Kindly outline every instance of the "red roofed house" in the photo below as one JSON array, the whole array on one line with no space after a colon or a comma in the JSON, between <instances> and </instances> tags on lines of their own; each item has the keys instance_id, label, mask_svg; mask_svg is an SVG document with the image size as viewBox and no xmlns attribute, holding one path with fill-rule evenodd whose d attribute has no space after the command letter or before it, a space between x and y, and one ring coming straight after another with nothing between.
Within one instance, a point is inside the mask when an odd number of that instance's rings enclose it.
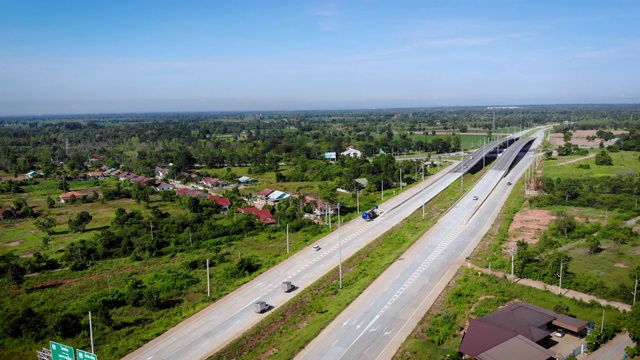
<instances>
[{"instance_id":1,"label":"red roofed house","mask_svg":"<svg viewBox=\"0 0 640 360\"><path fill-rule=\"evenodd\" d=\"M227 185L229 184L224 181L216 178L206 177L201 181L201 185L205 185L209 187L222 187Z\"/></svg>"},{"instance_id":2,"label":"red roofed house","mask_svg":"<svg viewBox=\"0 0 640 360\"><path fill-rule=\"evenodd\" d=\"M227 198L223 198L216 195L214 195L209 198L214 201L215 201L218 206L224 211L226 211L230 208L231 204L230 200Z\"/></svg>"},{"instance_id":3,"label":"red roofed house","mask_svg":"<svg viewBox=\"0 0 640 360\"><path fill-rule=\"evenodd\" d=\"M177 195L182 196L186 194L187 192L191 190L192 189L186 188L182 188L176 191L176 193Z\"/></svg>"},{"instance_id":4,"label":"red roofed house","mask_svg":"<svg viewBox=\"0 0 640 360\"><path fill-rule=\"evenodd\" d=\"M326 215L327 213L332 214L334 213L334 209L333 206L331 206L327 207L327 203L326 203L320 199L310 196L305 196L305 204L310 204L314 206L313 213L314 215L319 216Z\"/></svg>"},{"instance_id":5,"label":"red roofed house","mask_svg":"<svg viewBox=\"0 0 640 360\"><path fill-rule=\"evenodd\" d=\"M98 161L102 161L104 158L105 157L99 154L94 154L90 157L89 161L95 162Z\"/></svg>"},{"instance_id":6,"label":"red roofed house","mask_svg":"<svg viewBox=\"0 0 640 360\"><path fill-rule=\"evenodd\" d=\"M240 208L237 210L241 213L252 213L257 216L260 221L268 225L271 225L276 223L276 221L273 217L269 210L263 209L259 209L255 207L251 207L247 208Z\"/></svg>"},{"instance_id":7,"label":"red roofed house","mask_svg":"<svg viewBox=\"0 0 640 360\"><path fill-rule=\"evenodd\" d=\"M59 202L64 203L68 202L71 198L73 196L78 200L82 199L81 198L85 197L85 195L76 191L72 191L68 192L59 196L59 199L58 197Z\"/></svg>"},{"instance_id":8,"label":"red roofed house","mask_svg":"<svg viewBox=\"0 0 640 360\"><path fill-rule=\"evenodd\" d=\"M169 170L170 169L166 168L155 167L154 169L155 175L158 180L161 180L165 178L169 172Z\"/></svg>"}]
</instances>

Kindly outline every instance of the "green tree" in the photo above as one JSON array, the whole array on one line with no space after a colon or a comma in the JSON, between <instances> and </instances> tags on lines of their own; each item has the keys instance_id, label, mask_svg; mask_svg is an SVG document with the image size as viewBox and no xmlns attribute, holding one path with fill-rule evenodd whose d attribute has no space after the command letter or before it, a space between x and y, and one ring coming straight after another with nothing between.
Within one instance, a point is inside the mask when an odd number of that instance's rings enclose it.
<instances>
[{"instance_id":1,"label":"green tree","mask_svg":"<svg viewBox=\"0 0 640 360\"><path fill-rule=\"evenodd\" d=\"M589 254L593 254L599 251L601 244L597 237L592 235L590 235L586 237L585 243L587 246L589 253Z\"/></svg>"},{"instance_id":2,"label":"green tree","mask_svg":"<svg viewBox=\"0 0 640 360\"><path fill-rule=\"evenodd\" d=\"M632 306L631 311L627 316L625 325L629 333L629 336L632 341L636 343L640 340L640 302L638 302Z\"/></svg>"},{"instance_id":3,"label":"green tree","mask_svg":"<svg viewBox=\"0 0 640 360\"><path fill-rule=\"evenodd\" d=\"M68 223L69 229L73 232L81 232L85 231L86 225L92 221L92 217L87 211L83 211L75 216L77 217L68 219Z\"/></svg>"},{"instance_id":4,"label":"green tree","mask_svg":"<svg viewBox=\"0 0 640 360\"><path fill-rule=\"evenodd\" d=\"M610 155L604 150L603 150L598 154L596 155L595 160L596 165L609 166L613 165L613 161Z\"/></svg>"},{"instance_id":5,"label":"green tree","mask_svg":"<svg viewBox=\"0 0 640 360\"><path fill-rule=\"evenodd\" d=\"M48 217L44 217L39 219L34 222L34 225L41 231L47 234L47 235L51 235L53 233L53 229L56 225L56 221L52 218Z\"/></svg>"},{"instance_id":6,"label":"green tree","mask_svg":"<svg viewBox=\"0 0 640 360\"><path fill-rule=\"evenodd\" d=\"M54 199L49 196L47 196L46 200L47 206L47 208L53 208L55 207L55 203Z\"/></svg>"},{"instance_id":7,"label":"green tree","mask_svg":"<svg viewBox=\"0 0 640 360\"><path fill-rule=\"evenodd\" d=\"M568 238L568 234L575 230L577 225L575 219L567 214L563 211L558 211L556 214L556 218L555 222L557 227L565 236L565 238Z\"/></svg>"}]
</instances>

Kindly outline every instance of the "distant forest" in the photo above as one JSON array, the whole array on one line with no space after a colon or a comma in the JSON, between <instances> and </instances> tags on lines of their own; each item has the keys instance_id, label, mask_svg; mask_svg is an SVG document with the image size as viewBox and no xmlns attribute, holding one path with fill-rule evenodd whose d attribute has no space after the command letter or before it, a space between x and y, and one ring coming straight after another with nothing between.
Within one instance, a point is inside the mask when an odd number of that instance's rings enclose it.
<instances>
[{"instance_id":1,"label":"distant forest","mask_svg":"<svg viewBox=\"0 0 640 360\"><path fill-rule=\"evenodd\" d=\"M322 160L325 152L343 151L352 144L369 157L381 150L387 153L402 153L410 151L423 151L435 154L460 150L459 134L469 132L489 135L545 124L570 124L571 130L588 129L639 129L640 105L631 105L566 105L526 106L514 108L458 107L449 108L279 112L205 113L93 114L88 115L0 117L0 170L9 173L22 174L34 169L42 169L46 177L59 170L56 164L64 163L66 172L83 171L90 155L97 154L104 156L107 165L126 169L149 176L153 175L153 167L171 163L173 172L186 171L198 163L210 169L231 166L250 166L255 173L273 170L280 162L293 164L302 160Z\"/></svg>"}]
</instances>

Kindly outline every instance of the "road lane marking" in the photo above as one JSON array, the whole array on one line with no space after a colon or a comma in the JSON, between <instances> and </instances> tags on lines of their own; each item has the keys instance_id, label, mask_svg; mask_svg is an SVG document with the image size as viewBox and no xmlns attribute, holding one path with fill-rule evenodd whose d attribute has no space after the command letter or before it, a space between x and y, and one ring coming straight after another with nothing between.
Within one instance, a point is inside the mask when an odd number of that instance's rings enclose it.
<instances>
[{"instance_id":1,"label":"road lane marking","mask_svg":"<svg viewBox=\"0 0 640 360\"><path fill-rule=\"evenodd\" d=\"M375 302L374 300L370 305L370 308Z\"/></svg>"},{"instance_id":2,"label":"road lane marking","mask_svg":"<svg viewBox=\"0 0 640 360\"><path fill-rule=\"evenodd\" d=\"M372 329L370 329L370 333L371 332L377 331L377 330L380 326L379 324L376 328Z\"/></svg>"},{"instance_id":3,"label":"road lane marking","mask_svg":"<svg viewBox=\"0 0 640 360\"><path fill-rule=\"evenodd\" d=\"M363 325L364 321L363 321L355 328L358 329Z\"/></svg>"},{"instance_id":4,"label":"road lane marking","mask_svg":"<svg viewBox=\"0 0 640 360\"><path fill-rule=\"evenodd\" d=\"M351 318L348 319L344 322L342 326L344 326L348 325L348 323L350 319Z\"/></svg>"},{"instance_id":5,"label":"road lane marking","mask_svg":"<svg viewBox=\"0 0 640 360\"><path fill-rule=\"evenodd\" d=\"M336 339L336 341L331 345L332 347L336 345L335 344L340 340L338 339Z\"/></svg>"},{"instance_id":6,"label":"road lane marking","mask_svg":"<svg viewBox=\"0 0 640 360\"><path fill-rule=\"evenodd\" d=\"M385 336L390 334L396 329L394 328L390 330L391 331L385 332L384 333Z\"/></svg>"}]
</instances>

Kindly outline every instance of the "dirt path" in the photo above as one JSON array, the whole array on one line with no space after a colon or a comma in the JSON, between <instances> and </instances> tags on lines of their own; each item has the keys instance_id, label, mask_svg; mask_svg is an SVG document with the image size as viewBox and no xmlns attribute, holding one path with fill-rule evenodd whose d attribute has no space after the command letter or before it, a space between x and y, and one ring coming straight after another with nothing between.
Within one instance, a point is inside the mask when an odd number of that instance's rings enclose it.
<instances>
[{"instance_id":1,"label":"dirt path","mask_svg":"<svg viewBox=\"0 0 640 360\"><path fill-rule=\"evenodd\" d=\"M631 311L631 306L623 303L610 301L598 298L594 296L587 294L567 289L560 289L559 286L546 284L542 282L524 278L516 278L515 281L519 284L543 290L546 290L557 294L559 293L565 297L577 299L587 302L594 300L601 304L603 307L609 305L621 311ZM481 268L471 264L472 268L485 273L489 273L488 269ZM504 276L504 273L492 270L491 274L501 277ZM506 276L510 278L510 273Z\"/></svg>"},{"instance_id":2,"label":"dirt path","mask_svg":"<svg viewBox=\"0 0 640 360\"><path fill-rule=\"evenodd\" d=\"M590 154L587 156L583 157L566 161L564 162L553 164L547 166L558 166L576 162L591 158L595 157L597 155L595 154Z\"/></svg>"}]
</instances>

